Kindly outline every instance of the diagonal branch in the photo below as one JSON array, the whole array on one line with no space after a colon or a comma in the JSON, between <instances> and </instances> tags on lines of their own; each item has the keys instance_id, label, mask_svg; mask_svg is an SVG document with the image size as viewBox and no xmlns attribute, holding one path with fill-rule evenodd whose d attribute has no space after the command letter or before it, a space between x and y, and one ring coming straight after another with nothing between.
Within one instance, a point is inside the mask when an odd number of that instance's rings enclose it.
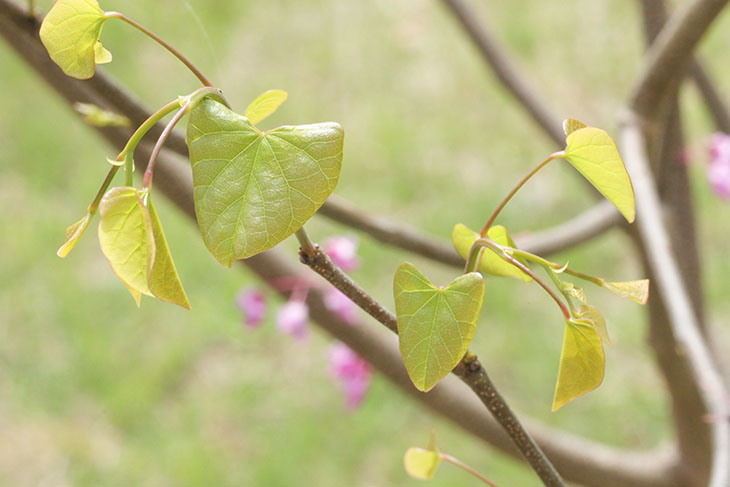
<instances>
[{"instance_id":1,"label":"diagonal branch","mask_svg":"<svg viewBox=\"0 0 730 487\"><path fill-rule=\"evenodd\" d=\"M729 0L693 0L683 3L680 7L668 20L649 50L643 69L634 86L630 106L634 113L643 119L653 119L664 100L678 84L690 65L696 46L713 21Z\"/></svg>"},{"instance_id":2,"label":"diagonal branch","mask_svg":"<svg viewBox=\"0 0 730 487\"><path fill-rule=\"evenodd\" d=\"M527 78L523 76L512 62L509 55L505 52L487 28L477 20L477 15L467 5L464 0L441 0L464 28L486 62L491 68L495 75L550 138L561 148L564 144L564 135L561 128L561 120L552 113L537 94L536 90L528 83Z\"/></svg>"}]
</instances>

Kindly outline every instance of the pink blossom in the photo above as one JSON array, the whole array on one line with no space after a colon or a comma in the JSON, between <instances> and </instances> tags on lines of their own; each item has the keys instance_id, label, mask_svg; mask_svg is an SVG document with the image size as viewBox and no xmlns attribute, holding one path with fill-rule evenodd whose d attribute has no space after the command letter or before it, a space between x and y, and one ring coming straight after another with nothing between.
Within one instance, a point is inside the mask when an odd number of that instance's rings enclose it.
<instances>
[{"instance_id":1,"label":"pink blossom","mask_svg":"<svg viewBox=\"0 0 730 487\"><path fill-rule=\"evenodd\" d=\"M709 146L710 158L710 163L707 169L707 176L711 186L716 195L725 200L730 200L730 135L720 133L716 133L711 138Z\"/></svg>"},{"instance_id":2,"label":"pink blossom","mask_svg":"<svg viewBox=\"0 0 730 487\"><path fill-rule=\"evenodd\" d=\"M360 263L357 254L358 243L353 239L346 237L339 236L337 237L332 237L326 240L323 245L323 249L329 256L335 264L345 271L353 271L359 268Z\"/></svg>"},{"instance_id":3,"label":"pink blossom","mask_svg":"<svg viewBox=\"0 0 730 487\"><path fill-rule=\"evenodd\" d=\"M292 335L299 340L305 339L307 335L307 324L309 316L308 306L303 301L297 300L290 300L281 307L278 311L276 319L276 325L281 332Z\"/></svg>"},{"instance_id":4,"label":"pink blossom","mask_svg":"<svg viewBox=\"0 0 730 487\"><path fill-rule=\"evenodd\" d=\"M244 314L244 323L250 327L255 328L259 326L263 321L266 315L267 309L266 296L259 291L253 288L247 288L240 291L236 296L235 300L237 308Z\"/></svg>"},{"instance_id":5,"label":"pink blossom","mask_svg":"<svg viewBox=\"0 0 730 487\"><path fill-rule=\"evenodd\" d=\"M355 409L360 405L368 390L372 376L372 366L367 362L361 358L352 350L343 343L337 342L330 347L330 367L332 376L339 382L345 395L345 407L350 410Z\"/></svg>"},{"instance_id":6,"label":"pink blossom","mask_svg":"<svg viewBox=\"0 0 730 487\"><path fill-rule=\"evenodd\" d=\"M334 313L344 322L350 325L354 325L357 320L357 306L345 295L337 289L331 286L324 297L324 303L327 309L328 309Z\"/></svg>"}]
</instances>

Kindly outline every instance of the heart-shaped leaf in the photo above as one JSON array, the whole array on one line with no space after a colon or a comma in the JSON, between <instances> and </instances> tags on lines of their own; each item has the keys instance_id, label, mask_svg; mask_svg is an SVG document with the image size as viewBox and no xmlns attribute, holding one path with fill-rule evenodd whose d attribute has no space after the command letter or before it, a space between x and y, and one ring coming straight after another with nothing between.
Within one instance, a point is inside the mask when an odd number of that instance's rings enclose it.
<instances>
[{"instance_id":1,"label":"heart-shaped leaf","mask_svg":"<svg viewBox=\"0 0 730 487\"><path fill-rule=\"evenodd\" d=\"M288 97L288 92L278 89L273 89L263 93L251 102L244 113L244 116L248 118L251 124L257 124L275 112Z\"/></svg>"},{"instance_id":2,"label":"heart-shaped leaf","mask_svg":"<svg viewBox=\"0 0 730 487\"><path fill-rule=\"evenodd\" d=\"M563 157L571 164L608 199L612 202L629 223L633 222L635 215L635 202L633 186L623 161L613 140L605 131L594 127L586 127L571 132L566 139L566 147Z\"/></svg>"},{"instance_id":3,"label":"heart-shaped leaf","mask_svg":"<svg viewBox=\"0 0 730 487\"><path fill-rule=\"evenodd\" d=\"M597 388L603 380L605 367L605 357L601 339L593 325L576 320L568 320L566 325L557 381L552 410L556 411L567 403Z\"/></svg>"},{"instance_id":4,"label":"heart-shaped leaf","mask_svg":"<svg viewBox=\"0 0 730 487\"><path fill-rule=\"evenodd\" d=\"M271 248L296 231L316 212L333 191L337 183L341 166L344 134L340 124L332 123L281 127L264 133L255 128L247 118L233 112L223 105L211 99L205 99L191 111L187 135L187 140L193 171L195 210L205 244L217 260L228 267L237 259L246 258Z\"/></svg>"},{"instance_id":5,"label":"heart-shaped leaf","mask_svg":"<svg viewBox=\"0 0 730 487\"><path fill-rule=\"evenodd\" d=\"M141 193L133 187L116 187L108 191L101 200L99 210L101 217L99 228L99 238L102 251L109 261L114 272L128 289L139 306L141 294L152 295L148 282L155 254L155 244L150 214L143 203Z\"/></svg>"},{"instance_id":6,"label":"heart-shaped leaf","mask_svg":"<svg viewBox=\"0 0 730 487\"><path fill-rule=\"evenodd\" d=\"M512 265L505 261L492 251L485 248L482 252L481 262L478 270L485 274L506 277L512 277L520 279L526 282L533 281L531 277ZM460 255L466 260L473 244L480 237L478 233L474 232L462 224L456 224L452 232L452 241L455 248ZM494 225L488 230L487 235L490 239L503 246L508 247L517 248L513 240L512 240L505 227L498 225ZM527 262L523 258L515 257L515 259L527 266Z\"/></svg>"},{"instance_id":7,"label":"heart-shaped leaf","mask_svg":"<svg viewBox=\"0 0 730 487\"><path fill-rule=\"evenodd\" d=\"M650 283L649 279L645 279L641 280L624 282L610 282L602 281L601 286L618 296L630 299L640 304L646 304L649 297L649 287Z\"/></svg>"},{"instance_id":8,"label":"heart-shaped leaf","mask_svg":"<svg viewBox=\"0 0 730 487\"><path fill-rule=\"evenodd\" d=\"M419 448L412 447L407 450L404 456L404 466L408 475L414 478L425 480L432 479L441 461L439 453L435 451Z\"/></svg>"},{"instance_id":9,"label":"heart-shaped leaf","mask_svg":"<svg viewBox=\"0 0 730 487\"><path fill-rule=\"evenodd\" d=\"M104 22L108 19L96 0L58 0L53 6L44 19L40 29L40 38L51 58L67 75L79 79L88 79L94 75L96 63L102 63L111 61L111 54L98 42Z\"/></svg>"},{"instance_id":10,"label":"heart-shaped leaf","mask_svg":"<svg viewBox=\"0 0 730 487\"><path fill-rule=\"evenodd\" d=\"M87 213L83 218L66 229L64 244L58 249L57 254L60 257L65 258L74 247L86 230L92 217L92 213Z\"/></svg>"},{"instance_id":11,"label":"heart-shaped leaf","mask_svg":"<svg viewBox=\"0 0 730 487\"><path fill-rule=\"evenodd\" d=\"M445 287L437 287L412 264L406 262L399 266L394 277L394 295L401 352L407 372L417 389L425 392L431 389L459 363L467 351L477 325L485 288L483 279L479 273L470 273L459 277Z\"/></svg>"},{"instance_id":12,"label":"heart-shaped leaf","mask_svg":"<svg viewBox=\"0 0 730 487\"><path fill-rule=\"evenodd\" d=\"M149 211L154 241L155 251L154 261L152 267L149 277L149 287L152 294L157 298L163 301L174 303L186 309L190 310L191 308L170 253L166 238L157 213L151 200L149 200Z\"/></svg>"}]
</instances>

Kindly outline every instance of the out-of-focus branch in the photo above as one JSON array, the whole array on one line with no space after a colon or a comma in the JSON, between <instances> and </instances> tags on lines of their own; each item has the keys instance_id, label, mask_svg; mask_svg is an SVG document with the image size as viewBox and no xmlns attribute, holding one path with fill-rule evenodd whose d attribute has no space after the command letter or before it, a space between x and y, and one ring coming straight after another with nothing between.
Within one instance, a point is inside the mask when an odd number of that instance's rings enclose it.
<instances>
[{"instance_id":1,"label":"out-of-focus branch","mask_svg":"<svg viewBox=\"0 0 730 487\"><path fill-rule=\"evenodd\" d=\"M691 70L692 77L700 92L705 101L705 103L711 114L717 129L725 133L730 133L730 113L726 104L703 64L699 61L695 60L692 65Z\"/></svg>"},{"instance_id":2,"label":"out-of-focus branch","mask_svg":"<svg viewBox=\"0 0 730 487\"><path fill-rule=\"evenodd\" d=\"M463 427L467 431L511 455L518 455L509 438L489 416L478 399L470 394L464 394L464 385L449 377L427 394L419 393L410 383L397 350L391 339L365 326L346 326L324 306L321 292L313 289L308 298L311 315L318 325L350 346L404 391L431 409ZM530 422L529 427L534 436L568 479L586 485L601 487L677 487L684 485L677 473L676 455L671 449L654 453L626 451L608 447ZM99 72L94 83L82 82L65 77L49 60L36 35L37 25L10 0L0 0L0 35L60 94L71 104L77 101L90 101L122 113L132 118L135 110L144 110L127 96L119 96L111 103L102 92L112 84ZM194 218L191 177L182 163L175 160L169 150L163 150L156 177L156 187L176 204L186 214ZM297 268L284 260L273 250L246 260L245 264L267 282L275 282L278 277L295 275ZM123 146L129 134L119 128L97 129L108 141L118 148ZM142 143L137 160L144 163L151 149L150 144Z\"/></svg>"},{"instance_id":3,"label":"out-of-focus branch","mask_svg":"<svg viewBox=\"0 0 730 487\"><path fill-rule=\"evenodd\" d=\"M564 136L560 118L556 117L545 105L533 87L529 85L527 78L521 75L507 54L495 39L485 25L479 22L476 14L467 5L464 0L442 0L469 35L481 55L505 87L530 114L535 121L552 140L560 147L564 146Z\"/></svg>"},{"instance_id":4,"label":"out-of-focus branch","mask_svg":"<svg viewBox=\"0 0 730 487\"><path fill-rule=\"evenodd\" d=\"M709 452L711 465L710 487L725 487L730 484L730 426L729 422L701 423L701 418L707 415L720 417L728 412L724 399L727 395L725 385L700 331L700 327L678 266L672 251L671 241L664 220L661 203L648 161L645 136L641 130L637 115L629 114L620 138L622 153L636 189L638 234L645 251L645 256L652 273L655 292L659 294L666 311L666 319L671 327L675 342L677 359L684 362L686 373L692 376L688 378L698 387L701 398L700 410L685 411L698 429L709 429L712 444ZM691 485L705 485L706 479L700 465L688 465ZM678 380L687 379L678 376Z\"/></svg>"},{"instance_id":5,"label":"out-of-focus branch","mask_svg":"<svg viewBox=\"0 0 730 487\"><path fill-rule=\"evenodd\" d=\"M663 101L678 84L690 65L696 46L713 21L729 0L693 0L683 3L680 7L668 20L648 51L645 64L632 93L630 105L633 112L644 120L650 120L657 116L657 110L661 108Z\"/></svg>"},{"instance_id":6,"label":"out-of-focus branch","mask_svg":"<svg viewBox=\"0 0 730 487\"><path fill-rule=\"evenodd\" d=\"M569 220L553 227L534 233L514 236L515 240L520 249L543 256L547 256L571 248L594 238L615 227L623 224L625 221L610 201L604 200Z\"/></svg>"}]
</instances>

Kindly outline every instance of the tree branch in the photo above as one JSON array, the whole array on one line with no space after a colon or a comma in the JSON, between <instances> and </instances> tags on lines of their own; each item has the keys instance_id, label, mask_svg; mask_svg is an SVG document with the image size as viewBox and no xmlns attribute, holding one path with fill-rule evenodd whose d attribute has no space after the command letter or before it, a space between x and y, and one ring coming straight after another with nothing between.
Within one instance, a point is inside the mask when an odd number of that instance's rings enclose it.
<instances>
[{"instance_id":1,"label":"tree branch","mask_svg":"<svg viewBox=\"0 0 730 487\"><path fill-rule=\"evenodd\" d=\"M475 397L461 393L463 386L450 379L444 381L428 394L422 394L412 387L403 367L401 359L392 342L364 326L354 327L345 326L324 307L321 293L315 289L308 297L312 316L321 327L346 343L375 366L397 385L429 407L460 425L468 432L481 438L502 450L514 455L515 449L509 446L509 440L489 418L483 407ZM671 487L683 485L675 471L676 460L673 451L653 453L622 451L607 447L533 424L530 428L539 442L569 479L586 485L635 487L666 486ZM37 25L10 0L0 0L0 34L50 85L70 102L89 101L118 111L133 119L135 110L142 109L127 96L107 100L101 92L113 84L99 72L94 82L80 82L63 76L56 66L51 63L37 38ZM156 187L188 215L194 218L190 174L184 165L175 161L167 150L163 150L156 178ZM285 263L273 250L246 260L245 264L269 283L278 277L294 275L297 271L294 267ZM100 133L115 146L121 148L129 135L125 130L115 128L97 129ZM151 148L150 144L144 143L138 148L142 153L136 160L145 161Z\"/></svg>"},{"instance_id":2,"label":"tree branch","mask_svg":"<svg viewBox=\"0 0 730 487\"><path fill-rule=\"evenodd\" d=\"M464 0L441 0L455 17L466 31L481 55L504 86L528 112L534 120L543 130L558 146L563 147L565 139L562 129L561 119L557 117L545 106L533 87L529 85L526 77L522 76L485 25L479 23L476 15L467 5Z\"/></svg>"},{"instance_id":3,"label":"tree branch","mask_svg":"<svg viewBox=\"0 0 730 487\"><path fill-rule=\"evenodd\" d=\"M686 420L694 422L698 430L709 429L712 445L709 453L711 457L710 487L721 487L730 485L730 426L729 422L703 423L701 418L708 414L720 417L728 412L723 401L727 394L721 375L712 360L710 352L701 334L699 325L678 266L672 252L669 234L664 224L664 216L661 209L661 202L652 176L645 150L645 140L636 116L628 115L620 138L622 152L636 190L638 234L645 251L647 261L654 279L654 287L666 308L666 316L676 341L675 347L679 360L684 361L686 370L694 384L700 385L701 411L682 411L690 415ZM692 473L698 477L691 479L697 485L702 485L702 465L688 465Z\"/></svg>"},{"instance_id":4,"label":"tree branch","mask_svg":"<svg viewBox=\"0 0 730 487\"><path fill-rule=\"evenodd\" d=\"M662 102L671 92L685 74L692 60L696 46L713 21L729 0L693 0L683 3L680 7L669 19L648 51L645 64L633 90L630 104L631 110L643 120L652 120L657 114L656 110L662 106Z\"/></svg>"}]
</instances>

